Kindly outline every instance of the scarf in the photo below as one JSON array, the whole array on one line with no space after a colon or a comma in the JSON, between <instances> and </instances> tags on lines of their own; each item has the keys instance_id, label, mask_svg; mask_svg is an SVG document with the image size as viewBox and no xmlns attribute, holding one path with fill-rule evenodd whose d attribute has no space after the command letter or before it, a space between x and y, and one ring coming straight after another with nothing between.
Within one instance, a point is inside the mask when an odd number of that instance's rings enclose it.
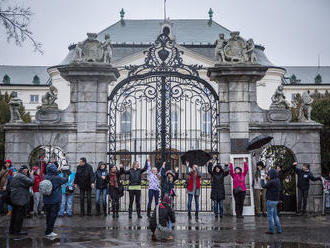
<instances>
[{"instance_id":1,"label":"scarf","mask_svg":"<svg viewBox=\"0 0 330 248\"><path fill-rule=\"evenodd\" d=\"M115 172L110 172L110 186L117 188L118 188L117 173Z\"/></svg>"}]
</instances>

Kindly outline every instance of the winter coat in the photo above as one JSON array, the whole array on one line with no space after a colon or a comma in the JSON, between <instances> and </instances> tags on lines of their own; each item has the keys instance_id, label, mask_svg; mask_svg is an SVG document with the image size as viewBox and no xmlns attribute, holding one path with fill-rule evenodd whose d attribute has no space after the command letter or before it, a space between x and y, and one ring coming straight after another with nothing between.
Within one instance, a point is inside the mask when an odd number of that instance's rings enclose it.
<instances>
[{"instance_id":1,"label":"winter coat","mask_svg":"<svg viewBox=\"0 0 330 248\"><path fill-rule=\"evenodd\" d=\"M68 182L63 185L62 188L62 194L66 194L66 186L73 186L73 184L75 177L76 173L70 170L69 172L71 173L67 174L66 176L63 172L60 174L60 176L65 178L68 175Z\"/></svg>"},{"instance_id":2,"label":"winter coat","mask_svg":"<svg viewBox=\"0 0 330 248\"><path fill-rule=\"evenodd\" d=\"M30 202L30 194L29 189L34 183L34 176L30 177L23 174L19 172L12 178L10 185L10 189L11 193L10 195L13 205L22 206L24 206Z\"/></svg>"},{"instance_id":3,"label":"winter coat","mask_svg":"<svg viewBox=\"0 0 330 248\"><path fill-rule=\"evenodd\" d=\"M191 192L196 195L199 195L200 183L201 174L197 168L197 172L196 177L195 177L194 173L193 169L189 174L188 178L188 184L187 189L189 195L189 192ZM194 190L194 178L197 178L196 179L195 185L196 187L194 192Z\"/></svg>"},{"instance_id":4,"label":"winter coat","mask_svg":"<svg viewBox=\"0 0 330 248\"><path fill-rule=\"evenodd\" d=\"M175 215L173 210L168 204L164 203L160 203L159 208L159 224L164 227L167 227L170 220L173 223L175 223ZM153 213L151 218L150 219L150 226L149 226L152 232L154 233L157 227L156 214L156 209Z\"/></svg>"},{"instance_id":5,"label":"winter coat","mask_svg":"<svg viewBox=\"0 0 330 248\"><path fill-rule=\"evenodd\" d=\"M303 170L295 167L294 169L298 177L298 182L297 184L299 189L300 189L304 191L309 190L310 184L310 180L315 181L320 180L321 182L321 178L319 177L314 177L312 173L310 170L306 171Z\"/></svg>"},{"instance_id":6,"label":"winter coat","mask_svg":"<svg viewBox=\"0 0 330 248\"><path fill-rule=\"evenodd\" d=\"M98 189L102 189L107 188L107 185L109 181L109 174L107 170L106 169L106 168L102 170L99 167L95 173L96 183L96 188ZM102 179L102 176L105 176L105 179Z\"/></svg>"},{"instance_id":7,"label":"winter coat","mask_svg":"<svg viewBox=\"0 0 330 248\"><path fill-rule=\"evenodd\" d=\"M225 172L219 165L220 169L220 172L216 172L216 166L215 166L212 171L212 164L211 162L208 166L208 171L211 176L211 200L218 201L223 200L225 199L225 195L224 178L229 174L229 170L227 165Z\"/></svg>"},{"instance_id":8,"label":"winter coat","mask_svg":"<svg viewBox=\"0 0 330 248\"><path fill-rule=\"evenodd\" d=\"M267 189L266 195L266 199L272 201L279 201L280 197L281 187L281 183L279 178L278 177L278 172L274 169L272 169L268 171L268 175L270 178L270 179L266 184L264 179L261 180L261 184L263 188Z\"/></svg>"},{"instance_id":9,"label":"winter coat","mask_svg":"<svg viewBox=\"0 0 330 248\"><path fill-rule=\"evenodd\" d=\"M35 182L34 180L34 184L32 188L33 192L39 192L39 185L42 180L42 178L41 174L39 175L35 174L34 176Z\"/></svg>"},{"instance_id":10,"label":"winter coat","mask_svg":"<svg viewBox=\"0 0 330 248\"><path fill-rule=\"evenodd\" d=\"M119 200L119 189L113 186L112 186L109 184L109 194L112 200L114 201ZM120 184L120 172L118 171L116 171L116 175L118 184L119 187ZM109 175L109 181L110 183L110 173Z\"/></svg>"},{"instance_id":11,"label":"winter coat","mask_svg":"<svg viewBox=\"0 0 330 248\"><path fill-rule=\"evenodd\" d=\"M171 193L171 191L173 191L175 186L175 182L178 178L179 174L177 173L175 173L175 177L174 175L173 179L171 183L165 172L165 169L163 168L162 167L160 173L161 171L162 183L162 194L163 196L166 192L169 196Z\"/></svg>"},{"instance_id":12,"label":"winter coat","mask_svg":"<svg viewBox=\"0 0 330 248\"><path fill-rule=\"evenodd\" d=\"M128 170L126 170L123 168L120 169L120 174L124 174L129 175L129 185L132 186L141 185L141 177L143 173L147 170L147 163L143 169L136 169L136 170L132 168Z\"/></svg>"},{"instance_id":13,"label":"winter coat","mask_svg":"<svg viewBox=\"0 0 330 248\"><path fill-rule=\"evenodd\" d=\"M43 198L44 204L57 204L61 202L62 196L62 190L61 186L66 183L67 183L68 179L68 176L62 177L60 176L56 166L53 164L49 164L46 169L46 174L44 177L45 180L50 180L52 183L52 192L49 196L47 195L43 195Z\"/></svg>"},{"instance_id":14,"label":"winter coat","mask_svg":"<svg viewBox=\"0 0 330 248\"><path fill-rule=\"evenodd\" d=\"M248 172L248 165L246 161L244 164L244 172L236 173L234 171L232 163L230 163L230 175L232 176L233 180L233 189L235 189L239 187L240 186L242 190L242 191L246 191L246 189L245 178Z\"/></svg>"},{"instance_id":15,"label":"winter coat","mask_svg":"<svg viewBox=\"0 0 330 248\"><path fill-rule=\"evenodd\" d=\"M0 191L5 191L5 187L7 186L8 180L8 176L9 170L7 169L2 169L0 172Z\"/></svg>"},{"instance_id":16,"label":"winter coat","mask_svg":"<svg viewBox=\"0 0 330 248\"><path fill-rule=\"evenodd\" d=\"M93 184L95 180L95 175L94 175L92 166L90 164L86 163L86 164L82 166L80 164L77 168L76 175L73 183L78 185L80 189L88 190L91 189L91 184Z\"/></svg>"}]
</instances>

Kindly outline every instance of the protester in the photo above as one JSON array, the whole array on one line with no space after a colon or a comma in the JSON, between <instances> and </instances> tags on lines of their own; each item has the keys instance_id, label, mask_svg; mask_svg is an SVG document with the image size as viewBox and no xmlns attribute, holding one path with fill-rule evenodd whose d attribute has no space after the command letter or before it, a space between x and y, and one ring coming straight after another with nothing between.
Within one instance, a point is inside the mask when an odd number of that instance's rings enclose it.
<instances>
[{"instance_id":1,"label":"protester","mask_svg":"<svg viewBox=\"0 0 330 248\"><path fill-rule=\"evenodd\" d=\"M9 233L16 235L25 235L28 233L20 231L22 230L23 221L25 212L25 208L26 204L30 201L30 195L29 188L34 184L34 180L33 171L29 171L28 167L24 164L19 170L13 177L10 184L10 192L11 190L10 196L12 204L13 210L10 221Z\"/></svg>"},{"instance_id":2,"label":"protester","mask_svg":"<svg viewBox=\"0 0 330 248\"><path fill-rule=\"evenodd\" d=\"M230 175L232 176L233 180L233 194L235 202L235 207L236 217L239 218L244 218L243 216L243 212L244 202L246 194L246 189L245 178L248 172L248 165L246 160L245 158L243 159L244 165L244 172L241 171L243 170L239 167L235 167L234 171L233 168L233 161L230 162Z\"/></svg>"},{"instance_id":3,"label":"protester","mask_svg":"<svg viewBox=\"0 0 330 248\"><path fill-rule=\"evenodd\" d=\"M179 176L178 171L178 169L176 169L176 172L171 171L173 170L167 170L165 173L166 162L164 162L161 168L160 175L161 173L162 181L162 186L161 199L163 199L166 193L170 198L171 202L171 207L173 208L175 193L174 191L175 183Z\"/></svg>"},{"instance_id":4,"label":"protester","mask_svg":"<svg viewBox=\"0 0 330 248\"><path fill-rule=\"evenodd\" d=\"M314 177L312 173L309 169L311 165L307 164L303 164L302 169L298 168L297 167L298 163L296 161L293 165L295 171L298 177L298 184L297 182L298 188L298 215L302 215L306 214L307 202L308 195L310 184L310 180L315 181L320 180L318 181L322 181L321 177Z\"/></svg>"},{"instance_id":5,"label":"protester","mask_svg":"<svg viewBox=\"0 0 330 248\"><path fill-rule=\"evenodd\" d=\"M53 237L57 236L57 234L53 232L56 219L58 215L60 209L60 205L62 196L62 190L61 188L63 184L67 183L68 179L68 176L62 177L58 174L60 174L55 164L48 164L46 170L46 174L44 178L45 180L49 180L52 184L52 190L50 195L44 195L43 198L45 207L46 215L46 228L45 235L48 237Z\"/></svg>"},{"instance_id":6,"label":"protester","mask_svg":"<svg viewBox=\"0 0 330 248\"><path fill-rule=\"evenodd\" d=\"M280 180L281 187L280 194L280 200L278 206L278 215L280 215L280 212L283 207L284 201L284 187L283 183L287 176L287 174L292 168L293 167L289 166L286 168L281 167L280 165L276 165L276 169L278 173L278 177Z\"/></svg>"},{"instance_id":7,"label":"protester","mask_svg":"<svg viewBox=\"0 0 330 248\"><path fill-rule=\"evenodd\" d=\"M154 197L155 202L155 206L159 205L158 204L159 198L159 194L160 188L159 183L160 171L158 174L158 171L156 167L153 167L152 169L151 165L150 158L147 158L146 162L147 166L148 178L149 185L148 192L148 198L147 213L147 217L150 218L152 202L152 201Z\"/></svg>"},{"instance_id":8,"label":"protester","mask_svg":"<svg viewBox=\"0 0 330 248\"><path fill-rule=\"evenodd\" d=\"M266 195L267 203L267 215L269 223L269 230L265 233L268 234L274 234L274 222L275 220L276 230L277 228L277 233L282 233L282 231L280 221L277 212L277 206L279 202L280 196L281 186L277 171L275 169L271 169L268 173L269 180L266 184L265 181L266 176L262 174L261 186L265 189L267 189Z\"/></svg>"},{"instance_id":9,"label":"protester","mask_svg":"<svg viewBox=\"0 0 330 248\"><path fill-rule=\"evenodd\" d=\"M2 198L5 192L6 192L8 181L8 174L9 172L8 167L8 163L5 163L5 164L2 169L1 167L0 174L0 214L3 214L4 212L4 203Z\"/></svg>"},{"instance_id":10,"label":"protester","mask_svg":"<svg viewBox=\"0 0 330 248\"><path fill-rule=\"evenodd\" d=\"M72 205L74 193L75 188L74 188L73 184L75 177L76 173L71 170L69 165L64 165L62 168L60 175L61 177L66 178L68 177L68 182L63 185L62 188L62 197L61 206L60 210L59 217L63 217L66 212L68 217L72 217Z\"/></svg>"},{"instance_id":11,"label":"protester","mask_svg":"<svg viewBox=\"0 0 330 248\"><path fill-rule=\"evenodd\" d=\"M35 216L39 216L37 215L41 214L43 207L43 196L39 191L39 185L42 180L41 171L39 167L37 166L31 167L34 174L34 184L32 188L33 192L33 215Z\"/></svg>"},{"instance_id":12,"label":"protester","mask_svg":"<svg viewBox=\"0 0 330 248\"><path fill-rule=\"evenodd\" d=\"M111 199L112 204L113 218L118 218L119 216L119 200L122 195L123 197L123 187L120 182L120 173L115 165L113 165L110 167L109 178L109 192Z\"/></svg>"},{"instance_id":13,"label":"protester","mask_svg":"<svg viewBox=\"0 0 330 248\"><path fill-rule=\"evenodd\" d=\"M120 166L120 173L123 174L129 175L129 184L128 188L129 194L129 216L130 220L132 218L132 214L134 198L135 198L136 204L136 209L138 218L142 218L141 211L140 201L141 195L141 176L147 169L146 165L143 169L138 168L140 166L138 161L134 161L131 169L127 170L124 169L123 165Z\"/></svg>"},{"instance_id":14,"label":"protester","mask_svg":"<svg viewBox=\"0 0 330 248\"><path fill-rule=\"evenodd\" d=\"M223 201L225 198L225 194L224 179L229 173L229 171L228 164L225 164L225 169L224 171L220 164L216 164L212 170L213 164L209 161L208 167L208 171L211 176L211 200L213 201L215 218L218 218L218 214L220 211L220 218L224 217L223 216Z\"/></svg>"},{"instance_id":15,"label":"protester","mask_svg":"<svg viewBox=\"0 0 330 248\"><path fill-rule=\"evenodd\" d=\"M155 210L152 215L149 226L152 233L153 239L158 239L162 240L165 239L169 240L173 239L172 232L172 227L169 228L169 223L175 223L175 215L173 209L171 208L171 204L169 196L166 193L161 203L155 207Z\"/></svg>"},{"instance_id":16,"label":"protester","mask_svg":"<svg viewBox=\"0 0 330 248\"><path fill-rule=\"evenodd\" d=\"M99 216L100 214L100 205L101 193L102 195L102 199L104 216L107 216L107 204L106 200L107 194L107 190L109 179L109 174L107 170L107 166L105 162L99 162L98 167L95 173L96 183L96 215Z\"/></svg>"},{"instance_id":17,"label":"protester","mask_svg":"<svg viewBox=\"0 0 330 248\"><path fill-rule=\"evenodd\" d=\"M262 161L258 161L256 165L256 170L254 174L253 186L254 190L254 196L255 204L256 216L259 216L263 214L266 215L266 190L262 188L261 183L261 177L263 177L266 173L265 169L264 168L264 164Z\"/></svg>"},{"instance_id":18,"label":"protester","mask_svg":"<svg viewBox=\"0 0 330 248\"><path fill-rule=\"evenodd\" d=\"M191 210L192 200L194 197L195 203L195 219L198 219L199 205L200 185L201 172L198 169L198 165L194 164L191 171L189 173L189 166L187 166L186 176L188 181L187 189L188 197L188 218L191 219Z\"/></svg>"},{"instance_id":19,"label":"protester","mask_svg":"<svg viewBox=\"0 0 330 248\"><path fill-rule=\"evenodd\" d=\"M329 211L330 209L330 172L329 170L328 177L327 177L322 181L324 181L324 185L325 199L325 207L326 211Z\"/></svg>"},{"instance_id":20,"label":"protester","mask_svg":"<svg viewBox=\"0 0 330 248\"><path fill-rule=\"evenodd\" d=\"M80 216L85 216L85 195L87 195L87 216L91 216L92 205L91 204L91 192L94 187L95 175L94 177L93 169L91 165L87 163L86 158L82 157L80 160L79 166L77 167L76 174L74 181L74 185L75 189L78 185L80 192Z\"/></svg>"},{"instance_id":21,"label":"protester","mask_svg":"<svg viewBox=\"0 0 330 248\"><path fill-rule=\"evenodd\" d=\"M9 187L11 183L11 181L13 177L17 172L16 168L13 166L11 160L6 160L5 162L5 166L8 167L8 180L7 187ZM7 206L8 209L7 216L11 216L11 215L13 208L9 203Z\"/></svg>"}]
</instances>

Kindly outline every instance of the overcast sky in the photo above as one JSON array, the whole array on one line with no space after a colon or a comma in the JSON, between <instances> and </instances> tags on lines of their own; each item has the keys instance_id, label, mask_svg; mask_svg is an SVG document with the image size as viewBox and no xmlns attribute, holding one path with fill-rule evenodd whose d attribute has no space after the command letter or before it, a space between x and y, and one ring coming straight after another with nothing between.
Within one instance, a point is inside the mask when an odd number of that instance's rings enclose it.
<instances>
[{"instance_id":1,"label":"overcast sky","mask_svg":"<svg viewBox=\"0 0 330 248\"><path fill-rule=\"evenodd\" d=\"M225 27L233 31L240 31L242 36L246 38L253 38L257 44L263 44L266 48L266 54L275 65L316 65L320 54L321 65L330 65L330 0L201 0L167 0L167 14L171 19L208 18L208 11L211 6L214 12L214 20ZM83 40L86 36L86 32L98 32L119 20L119 12L121 8L125 9L127 19L163 19L163 0L31 0L6 0L5 4L12 5L16 2L25 6L30 6L34 14L31 26L35 38L43 44L44 56L34 52L30 42L26 41L23 47L16 47L13 41L7 44L4 28L0 24L0 64L15 65L55 65L62 61L67 52L67 47L71 43Z\"/></svg>"}]
</instances>

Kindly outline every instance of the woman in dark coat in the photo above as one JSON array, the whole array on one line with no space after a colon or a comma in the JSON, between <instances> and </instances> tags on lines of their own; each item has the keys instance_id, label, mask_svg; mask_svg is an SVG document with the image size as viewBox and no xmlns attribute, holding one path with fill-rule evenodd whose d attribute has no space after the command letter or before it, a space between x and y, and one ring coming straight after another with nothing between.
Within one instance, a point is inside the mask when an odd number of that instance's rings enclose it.
<instances>
[{"instance_id":1,"label":"woman in dark coat","mask_svg":"<svg viewBox=\"0 0 330 248\"><path fill-rule=\"evenodd\" d=\"M211 179L212 183L211 190L211 200L213 200L214 206L214 210L215 218L218 218L218 210L220 210L220 218L224 217L223 216L223 201L225 198L225 194L224 179L229 173L229 171L228 164L225 164L225 169L224 171L220 165L220 164L215 165L213 169L212 170L213 164L209 162L208 167L208 171L212 178Z\"/></svg>"},{"instance_id":2,"label":"woman in dark coat","mask_svg":"<svg viewBox=\"0 0 330 248\"><path fill-rule=\"evenodd\" d=\"M111 165L110 167L109 178L109 194L111 198L113 215L113 218L118 218L119 216L119 200L122 195L120 194L124 193L121 191L120 172L115 165Z\"/></svg>"}]
</instances>

